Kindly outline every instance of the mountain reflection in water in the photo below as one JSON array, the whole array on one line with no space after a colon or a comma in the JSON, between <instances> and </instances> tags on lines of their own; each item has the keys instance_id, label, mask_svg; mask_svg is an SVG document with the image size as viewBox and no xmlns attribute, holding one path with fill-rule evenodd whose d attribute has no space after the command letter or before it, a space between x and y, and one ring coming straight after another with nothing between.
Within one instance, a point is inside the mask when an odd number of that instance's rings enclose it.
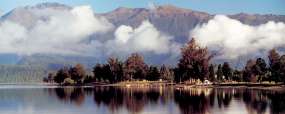
<instances>
[{"instance_id":1,"label":"mountain reflection in water","mask_svg":"<svg viewBox=\"0 0 285 114\"><path fill-rule=\"evenodd\" d=\"M0 114L95 114L165 114L229 114L276 114L285 113L285 92L279 91L255 89L237 88L199 88L177 89L170 87L142 88L135 88L103 87L95 87L85 88L75 87L49 88L44 87L40 88L0 88Z\"/></svg>"}]
</instances>

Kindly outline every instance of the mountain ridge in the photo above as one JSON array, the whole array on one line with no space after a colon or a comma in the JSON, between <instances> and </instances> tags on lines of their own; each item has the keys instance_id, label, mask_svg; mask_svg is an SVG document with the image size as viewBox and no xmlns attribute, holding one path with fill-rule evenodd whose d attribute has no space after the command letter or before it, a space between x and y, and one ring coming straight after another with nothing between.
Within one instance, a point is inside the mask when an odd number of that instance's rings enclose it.
<instances>
[{"instance_id":1,"label":"mountain ridge","mask_svg":"<svg viewBox=\"0 0 285 114\"><path fill-rule=\"evenodd\" d=\"M200 25L207 22L214 17L214 14L210 14L206 12L196 11L191 9L181 8L171 5L163 5L161 6L155 6L155 8L136 8L118 7L118 8L106 13L96 13L93 15L98 15L104 17L116 27L118 27L121 25L128 25L132 27L137 27L145 20L149 21L160 31L164 33L174 37L174 40L178 42L183 43L187 42L189 38L189 32L198 25ZM8 20L20 23L25 26L32 27L34 23L38 20L44 20L49 17L43 17L36 15L31 11L36 10L48 9L59 10L69 10L73 7L63 4L57 3L47 3L43 3L35 5L16 8L9 12L5 14L1 17L0 21ZM239 14L226 15L231 18L236 19L240 21L245 24L252 25L256 25L263 24L269 21L285 22L285 15L278 15L268 14L264 15L260 14L256 14L238 13ZM113 34L114 30L109 32L101 35L96 35L91 38L103 39L107 36L110 37L114 37ZM26 63L21 61L20 63Z\"/></svg>"},{"instance_id":2,"label":"mountain ridge","mask_svg":"<svg viewBox=\"0 0 285 114\"><path fill-rule=\"evenodd\" d=\"M158 6L154 9L140 8L130 8L120 7L112 11L106 13L100 14L105 17L112 23L116 26L119 26L123 24L135 27L139 26L142 21L148 20L159 30L165 33L168 33L176 38L176 40L182 43L187 41L189 36L189 32L198 25L200 25L207 22L215 16L215 14L210 14L205 12L197 11L189 9L181 8L171 5L167 5L163 6ZM261 14L249 14L240 12L236 14L226 15L231 18L236 19L240 21L245 24L252 25L258 25L263 24L269 21L285 22L285 15Z\"/></svg>"}]
</instances>

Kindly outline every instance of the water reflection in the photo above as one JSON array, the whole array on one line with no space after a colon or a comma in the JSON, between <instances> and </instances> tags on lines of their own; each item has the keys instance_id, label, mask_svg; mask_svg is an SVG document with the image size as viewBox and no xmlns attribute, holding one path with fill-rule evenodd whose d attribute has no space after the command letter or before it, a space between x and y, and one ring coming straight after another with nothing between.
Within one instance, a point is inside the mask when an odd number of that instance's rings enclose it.
<instances>
[{"instance_id":1,"label":"water reflection","mask_svg":"<svg viewBox=\"0 0 285 114\"><path fill-rule=\"evenodd\" d=\"M57 96L59 100L63 101L64 102L69 102L73 103L73 101L76 105L81 106L81 105L84 101L85 97L84 93L83 88L56 88L54 89Z\"/></svg>"},{"instance_id":2,"label":"water reflection","mask_svg":"<svg viewBox=\"0 0 285 114\"><path fill-rule=\"evenodd\" d=\"M113 112L117 112L115 111L123 107L125 107L129 112L134 113L138 113L142 111L146 104L157 104L159 99L165 97L163 93L169 93L167 92L161 92L160 94L159 90L147 88L123 88L105 87L98 87L94 88L94 100L98 105L103 104L108 107Z\"/></svg>"},{"instance_id":3,"label":"water reflection","mask_svg":"<svg viewBox=\"0 0 285 114\"><path fill-rule=\"evenodd\" d=\"M182 90L175 90L174 95L174 99L175 101L178 105L180 109L183 114L200 114L209 113L210 105L209 101L210 102L208 95L205 91L200 92L198 92L202 90L191 89L190 91Z\"/></svg>"},{"instance_id":4,"label":"water reflection","mask_svg":"<svg viewBox=\"0 0 285 114\"><path fill-rule=\"evenodd\" d=\"M161 107L167 107L167 111L169 114L173 113L190 114L223 113L228 113L233 112L238 113L235 111L246 111L242 113L252 114L279 113L285 113L285 97L284 99L285 92L264 90L259 90L240 88L198 88L180 89L176 89L171 87L149 88L130 88L108 87L96 87L92 88L63 88L49 89L48 92L51 95L55 95L58 100L64 103L73 104L79 108L84 102L87 102L86 98L91 97L96 107L106 107L110 113L115 114L120 113L125 110L127 113L136 114L148 112L154 108L150 107L157 107L162 111L166 109ZM170 106L173 110L169 109Z\"/></svg>"}]
</instances>

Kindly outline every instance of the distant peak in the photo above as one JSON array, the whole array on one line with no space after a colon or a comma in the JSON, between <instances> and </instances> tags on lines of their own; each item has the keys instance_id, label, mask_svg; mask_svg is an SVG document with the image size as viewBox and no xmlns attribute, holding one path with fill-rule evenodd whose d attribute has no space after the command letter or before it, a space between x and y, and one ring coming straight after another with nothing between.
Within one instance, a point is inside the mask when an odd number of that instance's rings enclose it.
<instances>
[{"instance_id":1,"label":"distant peak","mask_svg":"<svg viewBox=\"0 0 285 114\"><path fill-rule=\"evenodd\" d=\"M115 10L127 10L131 8L123 7L119 7Z\"/></svg>"},{"instance_id":2,"label":"distant peak","mask_svg":"<svg viewBox=\"0 0 285 114\"><path fill-rule=\"evenodd\" d=\"M119 8L115 9L115 11L125 11L130 10L130 8L124 7L117 7Z\"/></svg>"},{"instance_id":3,"label":"distant peak","mask_svg":"<svg viewBox=\"0 0 285 114\"><path fill-rule=\"evenodd\" d=\"M171 9L181 9L175 6L170 4L165 4L167 5L162 5L158 6L158 8Z\"/></svg>"},{"instance_id":4,"label":"distant peak","mask_svg":"<svg viewBox=\"0 0 285 114\"><path fill-rule=\"evenodd\" d=\"M243 12L240 13L236 14L237 15L241 15L246 16L251 15Z\"/></svg>"},{"instance_id":5,"label":"distant peak","mask_svg":"<svg viewBox=\"0 0 285 114\"><path fill-rule=\"evenodd\" d=\"M165 5L158 6L157 5L156 10L160 11L169 12L190 12L193 10L189 9L186 9L177 7L173 5L167 4Z\"/></svg>"},{"instance_id":6,"label":"distant peak","mask_svg":"<svg viewBox=\"0 0 285 114\"><path fill-rule=\"evenodd\" d=\"M54 2L47 2L43 3L40 3L33 6L28 6L24 8L28 8L35 9L33 8L40 9L50 8L59 9L70 9L71 7L64 4L62 4Z\"/></svg>"},{"instance_id":7,"label":"distant peak","mask_svg":"<svg viewBox=\"0 0 285 114\"><path fill-rule=\"evenodd\" d=\"M130 8L124 7L120 7L114 10L114 11L118 13L122 13L133 12L138 12L145 11L148 9L142 8Z\"/></svg>"}]
</instances>

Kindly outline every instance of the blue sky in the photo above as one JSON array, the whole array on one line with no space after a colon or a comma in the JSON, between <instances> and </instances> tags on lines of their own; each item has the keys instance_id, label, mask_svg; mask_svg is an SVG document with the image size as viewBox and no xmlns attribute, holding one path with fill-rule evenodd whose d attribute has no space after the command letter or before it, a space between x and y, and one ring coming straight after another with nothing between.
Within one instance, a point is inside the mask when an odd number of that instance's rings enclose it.
<instances>
[{"instance_id":1,"label":"blue sky","mask_svg":"<svg viewBox=\"0 0 285 114\"><path fill-rule=\"evenodd\" d=\"M267 14L278 14L285 15L285 0L0 0L0 8L3 12L7 12L16 7L21 6L32 5L43 2L56 2L65 4L73 6L80 5L91 5L94 10L99 13L106 12L113 10L120 6L133 8L136 7L148 7L149 4L152 3L157 5L170 4L181 7L201 11L208 12L212 14L233 14L242 12L249 13L254 14L252 13Z\"/></svg>"}]
</instances>

